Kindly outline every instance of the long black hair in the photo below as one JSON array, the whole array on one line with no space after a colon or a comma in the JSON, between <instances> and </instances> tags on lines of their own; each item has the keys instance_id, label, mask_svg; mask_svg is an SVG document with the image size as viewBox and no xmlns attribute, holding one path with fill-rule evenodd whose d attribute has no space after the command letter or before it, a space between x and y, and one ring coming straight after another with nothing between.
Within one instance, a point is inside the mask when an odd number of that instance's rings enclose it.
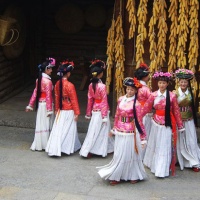
<instances>
[{"instance_id":1,"label":"long black hair","mask_svg":"<svg viewBox=\"0 0 200 200\"><path fill-rule=\"evenodd\" d=\"M195 126L198 127L198 123L196 114L195 109L194 98L191 85L190 80L188 80L189 84L190 91L192 99L191 100L191 104L193 116Z\"/></svg>"},{"instance_id":2,"label":"long black hair","mask_svg":"<svg viewBox=\"0 0 200 200\"><path fill-rule=\"evenodd\" d=\"M48 65L49 65L50 61L48 60L44 62L38 66L39 70L37 82L37 91L36 100L36 104L35 108L37 111L39 103L39 99L41 95L41 86L42 74L45 70Z\"/></svg>"},{"instance_id":3,"label":"long black hair","mask_svg":"<svg viewBox=\"0 0 200 200\"><path fill-rule=\"evenodd\" d=\"M137 117L136 106L137 94L136 92L134 101L133 106L133 111L135 122L136 127L139 133L142 134L143 134L143 132L140 125L138 120Z\"/></svg>"},{"instance_id":4,"label":"long black hair","mask_svg":"<svg viewBox=\"0 0 200 200\"><path fill-rule=\"evenodd\" d=\"M60 76L59 83L59 88L60 92L59 97L59 109L62 110L62 106L63 94L63 85L62 80L63 76L67 74L67 73L72 71L74 69L74 65L73 61L71 61L65 60L67 61L63 61L60 65L58 69L58 73L59 73L58 75Z\"/></svg>"},{"instance_id":5,"label":"long black hair","mask_svg":"<svg viewBox=\"0 0 200 200\"><path fill-rule=\"evenodd\" d=\"M59 109L62 110L62 97L63 99L62 95L63 91L62 93L63 90L63 86L62 83L63 73L60 73L59 86L60 93L59 96L60 97L59 100Z\"/></svg>"},{"instance_id":6,"label":"long black hair","mask_svg":"<svg viewBox=\"0 0 200 200\"><path fill-rule=\"evenodd\" d=\"M170 113L170 95L169 90L167 85L166 94L166 98L165 113L165 126L167 127L168 126L172 128L171 118Z\"/></svg>"},{"instance_id":7,"label":"long black hair","mask_svg":"<svg viewBox=\"0 0 200 200\"><path fill-rule=\"evenodd\" d=\"M96 90L96 86L100 79L96 77L92 77L94 78L91 78L92 87L95 94Z\"/></svg>"}]
</instances>

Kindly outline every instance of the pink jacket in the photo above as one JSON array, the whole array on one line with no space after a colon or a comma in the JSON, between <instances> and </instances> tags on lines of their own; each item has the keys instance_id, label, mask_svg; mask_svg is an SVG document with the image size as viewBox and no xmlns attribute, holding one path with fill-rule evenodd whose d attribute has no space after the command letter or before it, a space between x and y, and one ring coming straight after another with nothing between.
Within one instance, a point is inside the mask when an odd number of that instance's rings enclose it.
<instances>
[{"instance_id":1,"label":"pink jacket","mask_svg":"<svg viewBox=\"0 0 200 200\"><path fill-rule=\"evenodd\" d=\"M140 105L144 105L146 101L149 97L151 93L151 92L150 88L146 85L144 85L140 88L139 88L137 97L138 101L142 104Z\"/></svg>"},{"instance_id":2,"label":"pink jacket","mask_svg":"<svg viewBox=\"0 0 200 200\"><path fill-rule=\"evenodd\" d=\"M96 84L96 89L95 94L92 87L92 83L90 83L88 90L88 101L87 105L86 114L87 116L91 116L92 110L101 110L102 118L106 118L108 113L109 107L108 103L107 94L106 85L104 84L100 81L100 82Z\"/></svg>"},{"instance_id":3,"label":"pink jacket","mask_svg":"<svg viewBox=\"0 0 200 200\"><path fill-rule=\"evenodd\" d=\"M41 97L40 96L39 101L46 101L46 104L47 112L52 112L53 110L53 106L52 104L53 100L52 95L53 85L51 79L47 74L43 73L42 72L41 88L41 93L45 93L46 94L45 96L47 97ZM34 90L30 100L29 103L29 107L33 108L34 106L35 100L36 102L37 90L37 86L38 78L36 81L36 86Z\"/></svg>"},{"instance_id":4,"label":"pink jacket","mask_svg":"<svg viewBox=\"0 0 200 200\"><path fill-rule=\"evenodd\" d=\"M153 92L148 99L145 104L143 108L143 115L144 115L152 109L152 106L156 111L160 110L165 110L166 100L166 92L162 95L159 90L154 92ZM174 93L170 92L170 110L173 114L176 120L176 123L178 127L178 129L182 129L183 127L183 123L182 121L176 96ZM156 123L164 125L165 123L165 116L162 116L155 113L157 112L155 112L153 116L153 118Z\"/></svg>"},{"instance_id":5,"label":"pink jacket","mask_svg":"<svg viewBox=\"0 0 200 200\"><path fill-rule=\"evenodd\" d=\"M133 109L134 97L126 98L126 95L122 96L118 99L117 109L116 110L114 124L113 130L117 130L123 132L135 132L135 124L133 118L134 118ZM142 122L142 118L141 107L140 103L137 100L136 102L136 108L137 118L141 128L143 132L143 134L140 134L141 141L146 139L146 133L145 128ZM124 123L124 118L127 121L125 122Z\"/></svg>"}]
</instances>

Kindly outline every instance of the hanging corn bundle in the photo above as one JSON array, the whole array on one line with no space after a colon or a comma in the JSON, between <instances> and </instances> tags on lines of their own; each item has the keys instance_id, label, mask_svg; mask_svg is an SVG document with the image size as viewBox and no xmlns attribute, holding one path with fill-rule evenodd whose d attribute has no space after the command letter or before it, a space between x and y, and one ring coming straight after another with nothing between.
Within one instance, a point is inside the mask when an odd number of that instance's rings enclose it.
<instances>
[{"instance_id":1,"label":"hanging corn bundle","mask_svg":"<svg viewBox=\"0 0 200 200\"><path fill-rule=\"evenodd\" d=\"M189 69L193 71L195 74L196 70L195 67L197 64L198 52L199 48L198 37L198 30L199 26L198 17L199 4L198 0L190 0L189 5L190 5L189 12L189 18L190 36L190 40L188 57ZM198 87L197 81L194 78L191 82L191 85L193 89L194 96L196 97L197 94L196 94ZM200 98L200 93L198 97Z\"/></svg>"},{"instance_id":2,"label":"hanging corn bundle","mask_svg":"<svg viewBox=\"0 0 200 200\"><path fill-rule=\"evenodd\" d=\"M136 27L136 17L135 12L136 14L135 7L135 0L128 0L127 3L126 8L129 14L129 21L130 25L129 32L129 39L133 38L134 36L135 31Z\"/></svg>"},{"instance_id":3,"label":"hanging corn bundle","mask_svg":"<svg viewBox=\"0 0 200 200\"><path fill-rule=\"evenodd\" d=\"M145 62L143 61L144 47L144 42L147 36L147 31L145 26L147 15L147 4L148 0L140 0L140 1L137 13L138 21L138 34L136 40L136 60L137 64L136 68L141 62Z\"/></svg>"},{"instance_id":4,"label":"hanging corn bundle","mask_svg":"<svg viewBox=\"0 0 200 200\"><path fill-rule=\"evenodd\" d=\"M198 51L199 47L198 42L198 27L199 29L198 14L199 4L198 0L192 0L190 1L189 18L190 35L190 39L189 52L188 57L189 69L195 72L195 66L197 65Z\"/></svg>"},{"instance_id":5,"label":"hanging corn bundle","mask_svg":"<svg viewBox=\"0 0 200 200\"><path fill-rule=\"evenodd\" d=\"M165 0L159 0L158 7L159 11L158 28L158 33L157 38L158 36L157 51L157 62L158 66L163 67L164 62L166 62L165 54L166 48L166 36L168 29L166 21L166 10L167 6Z\"/></svg>"},{"instance_id":6,"label":"hanging corn bundle","mask_svg":"<svg viewBox=\"0 0 200 200\"><path fill-rule=\"evenodd\" d=\"M169 40L170 44L169 51L168 68L168 71L173 71L175 70L177 66L176 61L177 63L176 56L177 39L177 35L178 19L178 0L170 0L171 3L168 11L169 13L169 17L171 20L170 33Z\"/></svg>"},{"instance_id":7,"label":"hanging corn bundle","mask_svg":"<svg viewBox=\"0 0 200 200\"><path fill-rule=\"evenodd\" d=\"M186 64L186 57L185 53L187 40L187 36L189 32L188 25L188 1L179 0L179 11L178 24L177 31L178 37L177 52L177 57L178 61L177 61L179 69L180 68L185 68Z\"/></svg>"},{"instance_id":8,"label":"hanging corn bundle","mask_svg":"<svg viewBox=\"0 0 200 200\"><path fill-rule=\"evenodd\" d=\"M107 92L109 95L110 91L110 85L112 77L112 70L114 63L113 64L114 60L114 47L115 37L114 39L115 35L115 24L114 15L113 17L110 29L108 30L107 43L107 53L106 51L107 57L107 62L106 60L107 68L107 73L106 82Z\"/></svg>"},{"instance_id":9,"label":"hanging corn bundle","mask_svg":"<svg viewBox=\"0 0 200 200\"><path fill-rule=\"evenodd\" d=\"M156 39L155 26L157 22L159 14L159 10L158 3L160 3L156 0L154 0L153 7L153 13L151 19L150 17L149 28L149 34L148 34L150 46L149 50L150 56L150 66L151 72L153 72L157 70L157 60L156 62L157 54L157 48ZM150 80L149 83L151 80L150 78Z\"/></svg>"},{"instance_id":10,"label":"hanging corn bundle","mask_svg":"<svg viewBox=\"0 0 200 200\"><path fill-rule=\"evenodd\" d=\"M122 1L120 1L120 12L118 17L115 23L116 36L115 39L115 55L116 69L115 74L116 84L115 91L116 89L116 94L117 100L120 96L124 95L123 81L124 77L124 65L125 57L124 40L124 36L122 24L122 17L121 13L122 7Z\"/></svg>"}]
</instances>

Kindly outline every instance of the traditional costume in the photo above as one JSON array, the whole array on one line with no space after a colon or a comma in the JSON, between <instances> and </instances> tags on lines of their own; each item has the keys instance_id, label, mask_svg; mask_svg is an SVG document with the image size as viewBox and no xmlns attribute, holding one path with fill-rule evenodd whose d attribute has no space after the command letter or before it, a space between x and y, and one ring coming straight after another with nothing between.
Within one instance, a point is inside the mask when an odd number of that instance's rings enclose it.
<instances>
[{"instance_id":1,"label":"traditional costume","mask_svg":"<svg viewBox=\"0 0 200 200\"><path fill-rule=\"evenodd\" d=\"M74 120L76 116L80 115L80 110L77 97L76 91L74 85L68 81L67 76L62 75L67 75L72 71L74 67L74 62L65 61L61 63L58 69L58 73L60 77L55 86L55 106L56 116L50 136L47 144L46 151L49 156L61 156L61 152L69 155L75 152L81 148L81 144L78 137L77 126L77 121Z\"/></svg>"},{"instance_id":2,"label":"traditional costume","mask_svg":"<svg viewBox=\"0 0 200 200\"><path fill-rule=\"evenodd\" d=\"M86 116L84 116L88 119L91 119L89 125L85 140L84 141L81 148L80 152L79 152L81 156L86 157L91 157L92 154L99 155L103 157L106 157L108 153L109 153L113 152L114 148L114 139L109 137L108 137L111 127L110 128L109 108L107 96L106 85L102 83L101 79L97 77L101 75L105 68L105 64L104 62L99 60L95 60L90 66L90 69L92 76L91 82L88 89L88 101L87 105Z\"/></svg>"},{"instance_id":3,"label":"traditional costume","mask_svg":"<svg viewBox=\"0 0 200 200\"><path fill-rule=\"evenodd\" d=\"M96 167L100 170L98 172L101 178L110 180L110 184L113 185L118 184L122 180L126 181L130 180L132 184L135 183L139 180L142 180L146 178L145 170L142 161L141 138L144 143L146 142L146 134L144 126L142 122L141 107L140 103L137 100L137 93L131 97L127 97L127 94L119 98L118 101L112 133L115 135L115 146L113 158L109 164L101 167ZM124 80L124 86L130 86L134 88L138 88L142 86L136 78L129 78L129 77ZM137 127L138 131L135 131Z\"/></svg>"},{"instance_id":4,"label":"traditional costume","mask_svg":"<svg viewBox=\"0 0 200 200\"><path fill-rule=\"evenodd\" d=\"M51 131L54 119L53 108L53 102L52 95L53 85L50 76L45 73L45 69L51 68L55 66L55 59L51 58L48 58L47 60L38 66L39 70L39 77L36 81L36 86L33 92L32 96L26 109L31 110L33 110L34 104L36 101L36 111L37 109L36 123L34 140L33 142L30 149L32 150L36 150L40 151L45 149L46 147L50 132Z\"/></svg>"},{"instance_id":5,"label":"traditional costume","mask_svg":"<svg viewBox=\"0 0 200 200\"><path fill-rule=\"evenodd\" d=\"M193 96L191 88L190 81L194 77L194 73L190 70L186 69L180 69L175 71L175 75L177 79L182 80L180 79L184 79L188 81L190 88L189 90L187 86L186 91L182 91L181 87L177 88L176 94L178 98L178 102L181 114L182 119L186 130L178 135L177 148L178 161L180 165L181 170L185 169L184 168L184 167L193 169L193 171L198 172L200 168L200 149L197 142L197 137L195 125L195 123L197 127L197 123L196 114L194 108L194 103Z\"/></svg>"},{"instance_id":6,"label":"traditional costume","mask_svg":"<svg viewBox=\"0 0 200 200\"><path fill-rule=\"evenodd\" d=\"M176 124L180 132L184 130L180 112L179 109L177 99L175 94L171 92L166 88L165 93L161 93L160 89L152 93L149 98L146 102L143 108L144 110L144 114L152 109L152 106L155 110L152 120L152 124L150 134L148 140L146 151L143 162L146 166L150 168L152 173L154 173L156 177L165 177L169 176L170 169L172 171L172 175L175 175L176 151L176 139L177 141ZM169 72L164 73L162 72L156 72L153 76L153 78L159 81L164 81L168 83L171 80L172 76Z\"/></svg>"},{"instance_id":7,"label":"traditional costume","mask_svg":"<svg viewBox=\"0 0 200 200\"><path fill-rule=\"evenodd\" d=\"M141 63L139 67L136 70L134 74L135 77L139 80L142 85L142 87L138 89L137 99L140 103L143 107L146 101L149 97L151 93L151 89L148 87L147 82L148 80L149 82L149 75L150 73L149 68L145 63ZM152 111L151 113L147 113L143 118L143 123L145 127L147 137L147 141L148 139L151 127L151 123ZM143 157L144 157L146 149L147 148L143 148L142 158Z\"/></svg>"}]
</instances>

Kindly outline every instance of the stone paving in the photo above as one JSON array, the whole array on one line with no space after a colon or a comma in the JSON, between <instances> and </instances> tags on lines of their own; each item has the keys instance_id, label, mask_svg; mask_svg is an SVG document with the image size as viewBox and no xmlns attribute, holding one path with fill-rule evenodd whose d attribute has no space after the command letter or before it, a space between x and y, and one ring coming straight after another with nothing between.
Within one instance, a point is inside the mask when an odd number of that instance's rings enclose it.
<instances>
[{"instance_id":1,"label":"stone paving","mask_svg":"<svg viewBox=\"0 0 200 200\"><path fill-rule=\"evenodd\" d=\"M105 158L98 157L94 157L90 159L85 159L79 156L78 152L69 156L64 155L61 157L50 157L44 152L36 152L29 150L33 140L34 134L35 112L24 113L24 110L32 92L31 87L0 105L0 195L0 200L139 200L187 200L196 200L200 199L200 173L194 173L191 169L180 170L178 166L176 168L176 176L162 179L154 176L147 167L145 168L148 175L147 180L138 183L134 185L128 183L123 183L116 186L110 186L106 180L102 180L98 175L96 167L107 164L112 158L112 154ZM78 127L80 140L83 142L87 130L88 122L84 120L85 107L82 105L81 110L83 114L80 117ZM81 103L86 103L85 92L81 90L78 95L81 99Z\"/></svg>"}]
</instances>

